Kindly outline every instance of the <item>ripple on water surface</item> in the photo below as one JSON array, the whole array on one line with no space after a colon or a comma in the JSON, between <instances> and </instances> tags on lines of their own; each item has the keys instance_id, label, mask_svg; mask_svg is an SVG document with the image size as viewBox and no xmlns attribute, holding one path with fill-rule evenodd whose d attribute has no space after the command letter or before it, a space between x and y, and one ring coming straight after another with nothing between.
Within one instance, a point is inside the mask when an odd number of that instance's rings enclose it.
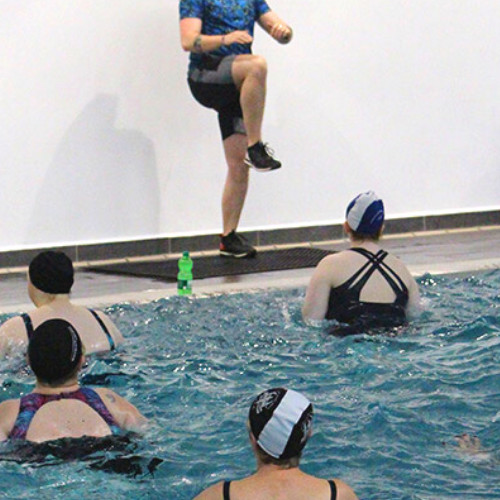
<instances>
[{"instance_id":1,"label":"ripple on water surface","mask_svg":"<svg viewBox=\"0 0 500 500\"><path fill-rule=\"evenodd\" d=\"M326 477L341 477L351 484L362 499L415 499L500 498L500 483L498 445L500 367L499 270L466 277L422 276L420 283L427 310L395 336L358 335L344 338L329 337L322 329L304 326L299 317L305 289L282 290L191 298L174 297L145 304L118 304L107 309L127 338L126 346L113 353L90 358L83 377L84 383L109 386L132 401L155 423L143 438L134 437L126 450L90 454L90 459L71 461L55 458L42 465L22 465L7 458L0 463L0 490L15 498L87 498L90 494L110 498L152 498L189 499L211 482L248 475L255 465L246 437L245 423L250 402L258 392L271 386L288 386L304 392L315 406L314 434L304 453L303 466L306 471ZM32 379L21 361L2 360L2 400L30 391ZM486 450L478 455L458 452L453 436L464 433L478 434ZM133 458L131 467L118 470L111 465L121 458ZM104 459L113 461L105 467L93 467L88 464ZM12 457L12 451L4 444L4 457ZM150 471L151 460L158 460Z\"/></svg>"}]
</instances>

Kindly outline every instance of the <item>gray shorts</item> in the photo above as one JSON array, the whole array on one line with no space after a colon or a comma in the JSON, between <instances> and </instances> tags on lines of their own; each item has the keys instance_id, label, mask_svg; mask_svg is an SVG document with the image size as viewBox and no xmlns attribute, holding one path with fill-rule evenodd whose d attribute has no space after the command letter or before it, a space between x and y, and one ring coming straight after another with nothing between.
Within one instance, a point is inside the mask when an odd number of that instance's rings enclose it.
<instances>
[{"instance_id":1,"label":"gray shorts","mask_svg":"<svg viewBox=\"0 0 500 500\"><path fill-rule=\"evenodd\" d=\"M247 134L243 122L243 116L240 104L240 93L233 81L231 69L236 55L232 55L224 57L217 57L204 54L201 65L191 70L188 75L188 83L193 96L199 103L208 108L215 109L218 113L219 125L223 140L236 133L243 134Z\"/></svg>"}]
</instances>

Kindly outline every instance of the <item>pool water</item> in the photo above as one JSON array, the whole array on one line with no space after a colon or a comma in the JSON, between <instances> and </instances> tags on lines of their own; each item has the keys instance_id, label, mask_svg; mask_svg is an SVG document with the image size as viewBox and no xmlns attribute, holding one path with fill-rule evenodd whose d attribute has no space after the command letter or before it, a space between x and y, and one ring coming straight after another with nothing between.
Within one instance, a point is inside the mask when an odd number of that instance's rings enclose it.
<instances>
[{"instance_id":1,"label":"pool water","mask_svg":"<svg viewBox=\"0 0 500 500\"><path fill-rule=\"evenodd\" d=\"M83 379L84 383L108 386L131 401L154 423L144 436L134 438L122 448L96 451L85 459L50 455L45 462L20 463L6 458L0 461L0 498L23 498L190 499L207 486L222 479L235 479L249 474L256 468L244 426L251 401L261 390L279 385L302 391L314 404L313 436L305 449L301 467L306 471L326 478L340 477L350 484L361 499L500 499L500 464L499 443L500 407L500 270L466 276L423 276L419 281L426 308L414 322L387 335L359 335L339 338L326 335L323 329L303 325L299 313L305 292L304 288L200 297L174 297L145 304L117 304L107 309L128 340L117 352L90 358ZM0 364L1 401L31 390L32 379L20 360L3 360ZM459 451L454 436L464 433L478 435L485 450L478 455ZM12 457L12 444L2 444L3 457Z\"/></svg>"}]
</instances>

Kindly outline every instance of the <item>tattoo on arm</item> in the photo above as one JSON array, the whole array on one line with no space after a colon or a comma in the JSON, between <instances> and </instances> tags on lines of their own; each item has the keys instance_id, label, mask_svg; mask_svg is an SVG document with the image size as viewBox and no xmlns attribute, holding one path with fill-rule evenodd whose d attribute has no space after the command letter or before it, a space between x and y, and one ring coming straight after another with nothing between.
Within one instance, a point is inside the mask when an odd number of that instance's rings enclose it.
<instances>
[{"instance_id":1,"label":"tattoo on arm","mask_svg":"<svg viewBox=\"0 0 500 500\"><path fill-rule=\"evenodd\" d=\"M193 44L193 48L194 52L200 53L203 51L202 46L202 39L201 35L198 35L195 39Z\"/></svg>"},{"instance_id":2,"label":"tattoo on arm","mask_svg":"<svg viewBox=\"0 0 500 500\"><path fill-rule=\"evenodd\" d=\"M106 395L107 399L108 399L113 403L117 402L116 401L115 397L112 394L108 393Z\"/></svg>"}]
</instances>

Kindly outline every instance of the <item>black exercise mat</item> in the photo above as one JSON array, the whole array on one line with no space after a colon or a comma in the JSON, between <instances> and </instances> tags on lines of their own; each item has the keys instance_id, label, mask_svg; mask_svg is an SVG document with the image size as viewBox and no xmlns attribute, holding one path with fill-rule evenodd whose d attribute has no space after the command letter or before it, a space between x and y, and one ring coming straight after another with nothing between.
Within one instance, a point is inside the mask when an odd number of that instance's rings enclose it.
<instances>
[{"instance_id":1,"label":"black exercise mat","mask_svg":"<svg viewBox=\"0 0 500 500\"><path fill-rule=\"evenodd\" d=\"M260 251L255 258L241 259L222 257L218 255L193 258L193 275L194 279L274 271L313 267L324 257L332 252L317 248L305 248L301 247L281 250ZM90 267L88 271L111 274L116 274L157 279L165 281L176 281L178 270L176 259L156 261L124 263Z\"/></svg>"}]
</instances>

